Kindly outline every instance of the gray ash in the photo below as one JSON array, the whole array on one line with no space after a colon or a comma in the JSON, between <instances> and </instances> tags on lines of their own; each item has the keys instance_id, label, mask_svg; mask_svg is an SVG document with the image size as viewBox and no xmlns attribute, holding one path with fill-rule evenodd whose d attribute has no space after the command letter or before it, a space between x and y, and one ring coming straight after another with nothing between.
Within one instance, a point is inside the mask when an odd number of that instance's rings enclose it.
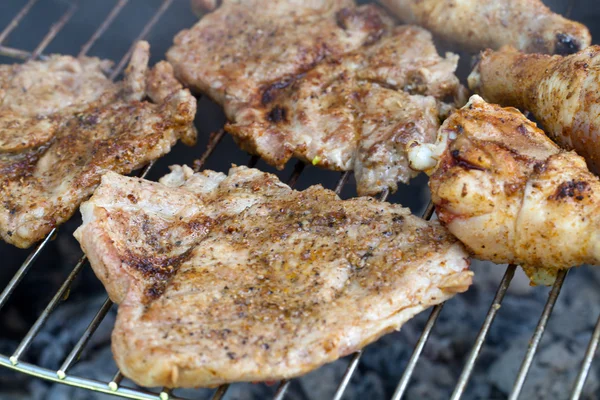
<instances>
[{"instance_id":1,"label":"gray ash","mask_svg":"<svg viewBox=\"0 0 600 400\"><path fill-rule=\"evenodd\" d=\"M559 298L522 393L523 399L567 399L600 310L600 270L584 267L570 272ZM476 262L473 268L476 273L475 284L467 293L457 296L446 303L421 356L406 394L405 399L445 399L449 398L490 305L505 267ZM527 278L518 270L489 334L463 399L507 399L549 291L547 287L529 287ZM429 315L426 311L407 323L402 330L388 335L366 348L344 396L345 400L374 399L390 399ZM105 295L100 294L85 301L68 301L54 313L28 351L28 360L49 369L57 369L102 304ZM23 376L0 369L0 399L108 399L113 397L42 381L27 379ZM116 313L114 307L94 335L78 363L70 370L70 374L109 382L116 369L110 350L110 334ZM350 356L292 381L286 399L295 400L331 398L341 380ZM272 398L278 385L253 384L232 384L225 399L250 400ZM600 364L594 362L582 399L600 399ZM204 389L194 390L182 389L174 391L176 395L188 398L209 398L214 390ZM5 354L16 346L15 340L0 340L0 350Z\"/></svg>"}]
</instances>

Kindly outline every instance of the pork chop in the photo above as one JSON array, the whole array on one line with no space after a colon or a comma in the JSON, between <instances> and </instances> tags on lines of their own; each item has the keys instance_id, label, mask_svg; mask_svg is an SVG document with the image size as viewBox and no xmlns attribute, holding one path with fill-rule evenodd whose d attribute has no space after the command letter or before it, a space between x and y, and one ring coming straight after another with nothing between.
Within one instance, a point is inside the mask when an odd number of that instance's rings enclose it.
<instances>
[{"instance_id":1,"label":"pork chop","mask_svg":"<svg viewBox=\"0 0 600 400\"><path fill-rule=\"evenodd\" d=\"M111 81L106 74L112 65L112 61L104 60L93 57L74 57L66 55L51 55L47 60L39 61L29 61L22 64L0 65L0 110L5 111L9 110L20 116L44 116L58 112L70 107L85 107L87 103L94 101L109 92L116 92L120 86Z\"/></svg>"},{"instance_id":2,"label":"pork chop","mask_svg":"<svg viewBox=\"0 0 600 400\"><path fill-rule=\"evenodd\" d=\"M158 63L151 71L147 71L149 45L145 42L139 42L122 82L114 83L101 76L100 66L106 64L97 60L51 57L49 61L31 62L21 67L5 68L1 71L12 71L12 77L2 79L2 102L0 108L0 236L6 241L22 248L28 247L45 236L53 228L69 219L81 202L89 196L100 181L101 175L109 170L126 173L138 168L168 152L173 144L180 138L188 144L194 144L196 133L193 124L196 102L192 95L175 80L171 66L165 62ZM24 85L26 99L18 97L18 82ZM34 81L35 71L40 71L40 80ZM150 100L142 100L148 95Z\"/></svg>"},{"instance_id":3,"label":"pork chop","mask_svg":"<svg viewBox=\"0 0 600 400\"><path fill-rule=\"evenodd\" d=\"M338 58L325 61L288 84L274 83L259 103L241 110L236 116L236 120L226 125L226 130L233 134L244 149L261 155L266 161L281 169L292 155L313 164L335 170L355 170L358 195L373 195L385 189L396 190L398 181L406 183L418 173L409 168L406 156L406 145L412 140L429 143L435 141L442 105L437 99L455 96L460 85L453 74L458 57L440 58L435 49L429 33L418 27L400 26L374 44Z\"/></svg>"},{"instance_id":4,"label":"pork chop","mask_svg":"<svg viewBox=\"0 0 600 400\"><path fill-rule=\"evenodd\" d=\"M239 109L260 101L266 88L272 83L306 72L328 56L336 57L357 49L366 43L373 42L392 25L391 19L385 16L378 7L371 5L356 7L352 0L225 0L215 11L205 16L193 28L179 32L174 40L174 45L167 53L167 58L174 67L177 77L195 90L207 94L216 102L224 106L225 112L230 119L234 119Z\"/></svg>"},{"instance_id":5,"label":"pork chop","mask_svg":"<svg viewBox=\"0 0 600 400\"><path fill-rule=\"evenodd\" d=\"M266 162L281 169L292 156L318 166L335 170L355 170L359 195L373 195L385 189L396 190L398 181L407 183L416 173L408 168L405 146L411 139L429 143L435 141L439 120L449 109L465 102L464 89L454 74L458 59L456 55L439 56L428 31L410 26L394 27L382 10L372 5L357 7L350 1L276 2L272 10L262 1L226 1L215 11L205 16L192 29L181 32L167 55L177 74L187 85L208 95L223 107L230 122L226 127L243 149L261 156Z\"/></svg>"},{"instance_id":6,"label":"pork chop","mask_svg":"<svg viewBox=\"0 0 600 400\"><path fill-rule=\"evenodd\" d=\"M83 224L75 233L94 270L119 308L112 339L112 351L122 373L140 385L178 387L214 386L225 382L275 380L300 375L359 349L388 332L396 330L416 313L466 290L471 283L472 275L464 248L438 222L427 222L410 214L408 208L364 198L341 201L333 192L316 185L302 192L292 190L272 175L244 167L233 167L227 175L210 171L194 174L190 168L177 166L158 183L107 173L91 199L82 205Z\"/></svg>"},{"instance_id":7,"label":"pork chop","mask_svg":"<svg viewBox=\"0 0 600 400\"><path fill-rule=\"evenodd\" d=\"M542 130L516 109L487 103L475 94L466 106L452 114L444 123L439 132L439 140L436 146L428 146L433 159L429 184L439 220L464 243L473 256L487 262L519 264L534 284L552 285L559 271L581 264L600 265L600 179L590 172L583 158L574 152L560 149ZM418 151L418 143L412 149Z\"/></svg>"}]
</instances>

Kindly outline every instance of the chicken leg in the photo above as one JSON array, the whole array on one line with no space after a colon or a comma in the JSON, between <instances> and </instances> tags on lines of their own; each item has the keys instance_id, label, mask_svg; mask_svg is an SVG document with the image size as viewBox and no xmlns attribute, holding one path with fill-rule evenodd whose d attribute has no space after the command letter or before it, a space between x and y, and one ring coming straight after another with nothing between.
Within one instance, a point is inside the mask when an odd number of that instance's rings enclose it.
<instances>
[{"instance_id":1,"label":"chicken leg","mask_svg":"<svg viewBox=\"0 0 600 400\"><path fill-rule=\"evenodd\" d=\"M403 22L422 25L443 39L457 44L466 50L475 51L491 48L496 49L504 45L512 45L523 51L534 53L569 54L589 46L591 40L590 33L584 25L567 19L553 12L539 0L379 0L387 7Z\"/></svg>"},{"instance_id":2,"label":"chicken leg","mask_svg":"<svg viewBox=\"0 0 600 400\"><path fill-rule=\"evenodd\" d=\"M437 146L415 144L409 157L426 153L419 147L429 147L431 156L439 161L433 169L429 185L439 219L463 242L474 257L499 263L521 264L533 283L551 284L558 270L581 264L600 264L600 179L588 171L584 160L574 152L561 150L538 128L516 109L487 104L480 96L473 96L467 105L450 116L440 128Z\"/></svg>"},{"instance_id":3,"label":"chicken leg","mask_svg":"<svg viewBox=\"0 0 600 400\"><path fill-rule=\"evenodd\" d=\"M523 54L508 47L496 52L487 51L482 54L479 62L469 77L469 86L488 101L499 104L513 106L530 111L552 139L565 149L574 150L585 158L591 170L596 173L600 173L600 95L600 46L592 46L582 51L567 57Z\"/></svg>"}]
</instances>

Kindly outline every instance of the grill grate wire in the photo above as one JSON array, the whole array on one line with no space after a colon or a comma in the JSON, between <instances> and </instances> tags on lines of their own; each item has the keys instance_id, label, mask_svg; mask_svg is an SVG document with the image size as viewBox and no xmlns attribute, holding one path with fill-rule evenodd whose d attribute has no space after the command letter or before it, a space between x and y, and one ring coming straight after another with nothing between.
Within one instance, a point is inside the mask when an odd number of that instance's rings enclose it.
<instances>
[{"instance_id":1,"label":"grill grate wire","mask_svg":"<svg viewBox=\"0 0 600 400\"><path fill-rule=\"evenodd\" d=\"M69 375L68 370L76 363L89 340L112 306L112 302L107 298L58 370L54 371L24 362L19 361L53 311L65 297L72 283L88 261L83 255L10 357L0 354L0 365L37 377L78 387L132 399L177 399L171 389L165 388L158 394L142 389L136 389L120 386L124 376L118 370L108 383ZM43 52L70 19L77 9L79 0L73 0L67 10L50 28L37 47L31 52L3 45L6 39L39 0L29 0L0 33L0 54L17 60L44 59ZM452 396L451 400L461 400L467 386L488 333L516 270L516 265L508 265L473 347L468 356ZM510 400L518 398L568 271L561 270L549 294L541 316L533 335L516 378ZM417 342L392 399L400 400L404 395L420 356L443 308L441 304L434 307ZM32 251L0 294L1 309L49 242L58 232L55 227ZM576 400L580 397L600 339L600 317L591 338L570 396L570 400ZM173 0L164 0L145 25L110 75L114 80L122 71L132 53L135 42L145 38L172 4ZM94 44L107 30L129 0L116 0L115 5L90 38L82 47L79 55L86 55ZM334 400L341 400L350 380L360 361L362 351L357 351L352 356L334 396ZM201 157L194 164L194 171L201 170L224 136L224 130L213 135ZM305 163L297 162L286 183L293 187L305 168ZM275 400L283 400L291 382L285 379L279 385L274 396ZM344 172L336 185L335 192L339 195L351 176L351 172ZM212 400L221 400L225 395L230 385L222 385L213 393ZM429 220L435 211L430 201L422 217ZM140 176L145 177L154 165L152 161L145 167ZM259 157L252 156L247 165L253 167L258 163ZM390 193L384 191L378 198L384 202ZM573 8L575 0L569 0L568 15Z\"/></svg>"},{"instance_id":2,"label":"grill grate wire","mask_svg":"<svg viewBox=\"0 0 600 400\"><path fill-rule=\"evenodd\" d=\"M497 313L500 308L505 294L514 276L516 268L515 264L511 264L507 268L505 273L501 281L489 311L486 316L485 321L476 339L476 341L465 363L465 366L459 378L459 380L451 397L451 400L456 400L460 399L466 388L467 384L485 340L490 327Z\"/></svg>"}]
</instances>

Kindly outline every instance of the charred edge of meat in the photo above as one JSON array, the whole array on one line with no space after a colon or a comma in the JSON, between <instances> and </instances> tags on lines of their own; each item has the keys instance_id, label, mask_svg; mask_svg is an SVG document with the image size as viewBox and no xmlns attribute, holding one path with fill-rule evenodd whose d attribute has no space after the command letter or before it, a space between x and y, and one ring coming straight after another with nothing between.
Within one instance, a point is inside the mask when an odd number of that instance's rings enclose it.
<instances>
[{"instance_id":1,"label":"charred edge of meat","mask_svg":"<svg viewBox=\"0 0 600 400\"><path fill-rule=\"evenodd\" d=\"M460 155L460 151L458 150L451 150L451 155L456 165L467 170L474 170L485 171L485 168L481 167L461 158Z\"/></svg>"},{"instance_id":2,"label":"charred edge of meat","mask_svg":"<svg viewBox=\"0 0 600 400\"><path fill-rule=\"evenodd\" d=\"M365 40L364 45L368 46L369 45L373 44L379 41L385 32L386 31L382 28L369 34L368 38Z\"/></svg>"},{"instance_id":3,"label":"charred edge of meat","mask_svg":"<svg viewBox=\"0 0 600 400\"><path fill-rule=\"evenodd\" d=\"M37 162L48 148L49 146L49 142L35 149L27 149L24 153L20 154L22 158L12 162L4 163L5 162L0 163L0 179L7 181L22 178L26 178L32 176ZM0 156L0 161L3 161L1 154Z\"/></svg>"},{"instance_id":4,"label":"charred edge of meat","mask_svg":"<svg viewBox=\"0 0 600 400\"><path fill-rule=\"evenodd\" d=\"M341 29L346 30L350 28L352 20L355 18L363 21L366 30L370 32L363 44L367 46L376 42L380 39L385 32L386 27L380 15L376 9L372 7L366 7L364 8L353 9L347 8L343 8L336 13L336 23Z\"/></svg>"},{"instance_id":5,"label":"charred edge of meat","mask_svg":"<svg viewBox=\"0 0 600 400\"><path fill-rule=\"evenodd\" d=\"M274 106L267 115L268 120L274 123L287 122L287 109L278 105Z\"/></svg>"},{"instance_id":6,"label":"charred edge of meat","mask_svg":"<svg viewBox=\"0 0 600 400\"><path fill-rule=\"evenodd\" d=\"M156 299L160 297L164 291L168 282L176 273L180 265L188 259L192 252L189 250L178 256L173 257L157 256L148 256L133 253L131 250L127 250L123 261L132 268L137 270L147 277L151 278L152 284L146 290L146 298L148 302Z\"/></svg>"},{"instance_id":7,"label":"charred edge of meat","mask_svg":"<svg viewBox=\"0 0 600 400\"><path fill-rule=\"evenodd\" d=\"M539 163L535 163L533 167L533 170L536 174L540 174L545 172L546 171L548 167L547 162L537 162Z\"/></svg>"},{"instance_id":8,"label":"charred edge of meat","mask_svg":"<svg viewBox=\"0 0 600 400\"><path fill-rule=\"evenodd\" d=\"M564 182L559 185L554 194L549 196L547 200L561 200L567 198L573 198L580 201L584 199L586 192L588 192L590 188L588 182L584 181L578 181L572 180L570 181Z\"/></svg>"},{"instance_id":9,"label":"charred edge of meat","mask_svg":"<svg viewBox=\"0 0 600 400\"><path fill-rule=\"evenodd\" d=\"M556 38L555 53L561 55L567 55L575 53L582 49L581 43L579 41L569 34L563 33L557 33Z\"/></svg>"},{"instance_id":10,"label":"charred edge of meat","mask_svg":"<svg viewBox=\"0 0 600 400\"><path fill-rule=\"evenodd\" d=\"M336 22L337 25L342 29L347 30L349 27L348 21L350 21L352 17L356 14L356 11L346 7L338 11L335 16Z\"/></svg>"},{"instance_id":11,"label":"charred edge of meat","mask_svg":"<svg viewBox=\"0 0 600 400\"><path fill-rule=\"evenodd\" d=\"M94 108L94 112L90 113L81 112L74 115L82 126L93 126L99 123L98 115L96 114L99 110Z\"/></svg>"},{"instance_id":12,"label":"charred edge of meat","mask_svg":"<svg viewBox=\"0 0 600 400\"><path fill-rule=\"evenodd\" d=\"M292 84L296 80L300 77L288 77L274 83L265 88L262 93L261 102L265 106L274 101L276 97L276 92L281 89L285 88Z\"/></svg>"},{"instance_id":13,"label":"charred edge of meat","mask_svg":"<svg viewBox=\"0 0 600 400\"><path fill-rule=\"evenodd\" d=\"M15 204L11 201L9 200L5 200L3 203L3 207L7 210L8 210L10 215L15 215L21 208L21 206L17 204Z\"/></svg>"}]
</instances>

